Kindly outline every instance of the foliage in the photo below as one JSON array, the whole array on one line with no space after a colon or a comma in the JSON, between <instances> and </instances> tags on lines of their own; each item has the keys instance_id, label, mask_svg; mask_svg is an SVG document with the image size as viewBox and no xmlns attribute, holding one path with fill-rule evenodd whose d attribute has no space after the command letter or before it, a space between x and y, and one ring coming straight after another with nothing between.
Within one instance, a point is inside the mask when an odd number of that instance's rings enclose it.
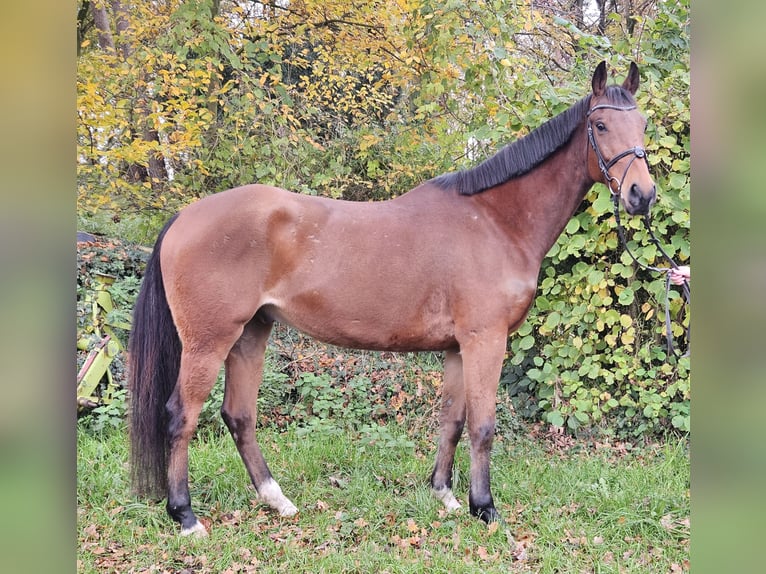
<instances>
[{"instance_id":1,"label":"foliage","mask_svg":"<svg viewBox=\"0 0 766 574\"><path fill-rule=\"evenodd\" d=\"M99 345L104 334L101 319L110 325L109 331L117 337L122 349L126 348L128 341L128 330L113 325L130 325L131 311L140 286L140 282L148 256L147 250L118 240L97 239L92 242L77 242L76 296L77 356L76 362L78 371L88 359L89 353ZM126 412L126 393L118 390L112 397L111 403L97 407L92 413L94 427L99 428L120 426L120 420ZM93 306L97 291L97 275L104 275L114 278L114 282L107 288L115 307L104 317L97 318L94 325ZM119 352L110 363L109 368L117 386L125 386L126 366L125 352ZM103 377L94 393L102 398L109 394L107 377Z\"/></svg>"},{"instance_id":2,"label":"foliage","mask_svg":"<svg viewBox=\"0 0 766 574\"><path fill-rule=\"evenodd\" d=\"M119 389L114 394L110 402L95 407L90 415L86 424L89 430L98 433L112 431L116 429L127 430L126 419L128 402L126 389Z\"/></svg>"},{"instance_id":3,"label":"foliage","mask_svg":"<svg viewBox=\"0 0 766 574\"><path fill-rule=\"evenodd\" d=\"M99 240L88 243L78 243L77 250L77 324L79 332L89 331L90 309L86 307L87 294L95 290L94 274L103 274L114 277L115 281L108 289L116 307L109 318L130 323L131 311L140 286L140 282L149 253L142 248L116 239ZM117 329L123 347L127 346L127 333Z\"/></svg>"},{"instance_id":4,"label":"foliage","mask_svg":"<svg viewBox=\"0 0 766 574\"><path fill-rule=\"evenodd\" d=\"M253 3L210 2L198 1L133 6L126 15L132 24L120 40L130 47L125 54L108 50L86 49L78 61L79 172L81 209L93 212L106 208L172 209L194 197L257 180L307 192L337 196L360 185L367 193L381 169L367 150L382 137L384 124L399 86L392 71L398 49L386 33L400 16L395 5L384 11L382 2L363 2L349 18L345 2L303 2L284 8ZM132 163L146 168L152 157L163 160L165 176L136 178ZM150 126L142 138L138 115Z\"/></svg>"},{"instance_id":5,"label":"foliage","mask_svg":"<svg viewBox=\"0 0 766 574\"><path fill-rule=\"evenodd\" d=\"M413 429L432 428L437 423L433 412L439 407L439 391L441 384L441 365L432 354L418 355L366 352L349 353L345 350L326 346L283 326L277 325L267 352L263 383L259 391L258 422L260 427L297 428L299 433L319 431L332 433L350 429L381 440L395 440L382 430L387 423L404 424ZM223 380L220 380L203 407L199 426L209 431L226 432L219 413L223 397Z\"/></svg>"},{"instance_id":6,"label":"foliage","mask_svg":"<svg viewBox=\"0 0 766 574\"><path fill-rule=\"evenodd\" d=\"M389 198L438 173L471 165L560 112L585 93L595 63L604 58L620 72L634 59L641 68L641 86L637 98L649 121L647 151L660 196L652 214L654 230L680 263L689 263L690 196L689 165L689 1L656 0L637 7L628 2L592 21L585 17L582 2L522 3L492 0L471 3L424 0L373 1L353 4L332 0L277 3L172 0L161 4L100 2L115 21L123 17L130 25L114 32L116 49L103 48L95 30L82 30L78 68L78 209L82 222L121 219L120 232L150 238L172 211L200 196L255 180L308 193L363 200ZM632 437L689 429L690 360L665 356L662 308L665 295L663 278L637 269L618 244L608 191L597 183L543 263L539 295L524 327L510 339L503 381L521 413L579 433L599 431ZM303 372L281 364L275 354L272 373L287 377L284 395L264 385L265 411L276 421L326 419L352 412L364 391L387 405L398 393L372 379L375 368L349 376L311 370L295 351L290 361L302 363ZM631 249L645 264L664 265L638 221L624 217ZM683 348L688 315L677 289L670 290L674 335ZM405 380L399 392L413 395ZM376 419L376 411L354 413Z\"/></svg>"}]
</instances>

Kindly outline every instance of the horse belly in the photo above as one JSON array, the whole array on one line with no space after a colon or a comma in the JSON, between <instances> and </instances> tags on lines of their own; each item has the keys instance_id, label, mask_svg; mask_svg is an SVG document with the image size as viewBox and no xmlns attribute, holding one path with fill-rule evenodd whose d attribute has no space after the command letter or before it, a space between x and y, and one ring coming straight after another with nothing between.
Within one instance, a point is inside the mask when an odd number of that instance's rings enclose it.
<instances>
[{"instance_id":1,"label":"horse belly","mask_svg":"<svg viewBox=\"0 0 766 574\"><path fill-rule=\"evenodd\" d=\"M286 301L267 306L265 310L272 319L289 325L321 341L343 347L383 351L421 351L446 349L456 346L453 322L444 303L439 297L395 296L368 293L364 296L324 294L316 289L298 294ZM412 304L420 300L423 304Z\"/></svg>"}]
</instances>

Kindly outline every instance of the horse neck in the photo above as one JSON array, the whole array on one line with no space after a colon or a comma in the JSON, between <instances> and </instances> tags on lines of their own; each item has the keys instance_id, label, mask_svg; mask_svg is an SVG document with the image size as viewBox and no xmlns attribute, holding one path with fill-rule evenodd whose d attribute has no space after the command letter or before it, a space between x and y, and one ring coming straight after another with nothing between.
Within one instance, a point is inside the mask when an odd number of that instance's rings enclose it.
<instances>
[{"instance_id":1,"label":"horse neck","mask_svg":"<svg viewBox=\"0 0 766 574\"><path fill-rule=\"evenodd\" d=\"M557 240L569 220L594 182L588 174L587 163L587 141L584 128L576 130L569 142L528 173L477 195L482 200L491 207L499 223L516 244L526 244L530 255L537 258L540 262Z\"/></svg>"}]
</instances>

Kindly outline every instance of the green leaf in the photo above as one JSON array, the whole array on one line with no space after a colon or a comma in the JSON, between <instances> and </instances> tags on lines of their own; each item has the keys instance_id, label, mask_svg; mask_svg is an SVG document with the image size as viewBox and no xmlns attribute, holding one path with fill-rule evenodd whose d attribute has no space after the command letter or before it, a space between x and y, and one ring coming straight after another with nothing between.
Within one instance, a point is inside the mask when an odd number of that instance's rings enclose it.
<instances>
[{"instance_id":1,"label":"green leaf","mask_svg":"<svg viewBox=\"0 0 766 574\"><path fill-rule=\"evenodd\" d=\"M545 323L545 326L552 329L559 325L561 321L561 316L558 312L554 311L547 316Z\"/></svg>"},{"instance_id":2,"label":"green leaf","mask_svg":"<svg viewBox=\"0 0 766 574\"><path fill-rule=\"evenodd\" d=\"M522 350L529 350L534 346L535 340L534 336L528 335L519 340L519 348Z\"/></svg>"},{"instance_id":3,"label":"green leaf","mask_svg":"<svg viewBox=\"0 0 766 574\"><path fill-rule=\"evenodd\" d=\"M596 269L592 269L588 275L588 283L591 285L598 285L602 281L604 277L604 273L600 270Z\"/></svg>"},{"instance_id":4,"label":"green leaf","mask_svg":"<svg viewBox=\"0 0 766 574\"><path fill-rule=\"evenodd\" d=\"M586 423L589 419L589 415L587 413L580 411L575 411L574 415L578 421L582 423Z\"/></svg>"},{"instance_id":5,"label":"green leaf","mask_svg":"<svg viewBox=\"0 0 766 574\"><path fill-rule=\"evenodd\" d=\"M635 294L631 287L626 287L619 295L618 300L620 304L625 305L631 305L635 298Z\"/></svg>"},{"instance_id":6,"label":"green leaf","mask_svg":"<svg viewBox=\"0 0 766 574\"><path fill-rule=\"evenodd\" d=\"M690 430L690 417L687 415L676 415L672 418L671 422L674 427L687 432Z\"/></svg>"},{"instance_id":7,"label":"green leaf","mask_svg":"<svg viewBox=\"0 0 766 574\"><path fill-rule=\"evenodd\" d=\"M534 381L540 381L544 378L543 377L542 371L536 368L533 368L528 370L526 374L528 378Z\"/></svg>"},{"instance_id":8,"label":"green leaf","mask_svg":"<svg viewBox=\"0 0 766 574\"><path fill-rule=\"evenodd\" d=\"M612 200L608 191L603 192L605 193L600 193L598 197L594 201L592 205L594 210L598 214L604 214L612 211L613 207Z\"/></svg>"},{"instance_id":9,"label":"green leaf","mask_svg":"<svg viewBox=\"0 0 766 574\"><path fill-rule=\"evenodd\" d=\"M675 136L671 135L666 135L661 138L659 142L661 146L665 147L666 148L671 148L676 145L677 142Z\"/></svg>"},{"instance_id":10,"label":"green leaf","mask_svg":"<svg viewBox=\"0 0 766 574\"><path fill-rule=\"evenodd\" d=\"M549 423L556 427L562 428L564 424L564 419L562 415L557 409L548 413L546 417Z\"/></svg>"},{"instance_id":11,"label":"green leaf","mask_svg":"<svg viewBox=\"0 0 766 574\"><path fill-rule=\"evenodd\" d=\"M687 174L683 173L674 173L676 172L670 174L668 181L669 186L674 189L682 189L686 187L687 181Z\"/></svg>"},{"instance_id":12,"label":"green leaf","mask_svg":"<svg viewBox=\"0 0 766 574\"><path fill-rule=\"evenodd\" d=\"M532 332L532 328L533 328L531 323L527 321L525 321L519 328L517 331L518 335L523 337L524 336L528 335Z\"/></svg>"}]
</instances>

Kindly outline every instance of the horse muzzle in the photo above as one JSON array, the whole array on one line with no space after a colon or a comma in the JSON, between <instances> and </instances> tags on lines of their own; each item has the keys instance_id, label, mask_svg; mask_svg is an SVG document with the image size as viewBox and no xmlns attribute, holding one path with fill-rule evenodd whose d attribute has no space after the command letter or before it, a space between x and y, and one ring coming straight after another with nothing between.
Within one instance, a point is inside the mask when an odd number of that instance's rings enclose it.
<instances>
[{"instance_id":1,"label":"horse muzzle","mask_svg":"<svg viewBox=\"0 0 766 574\"><path fill-rule=\"evenodd\" d=\"M622 196L623 204L628 214L633 215L647 215L651 207L656 202L656 186L652 184L649 189L645 190L640 187L637 183L633 183L630 187L627 193Z\"/></svg>"}]
</instances>

